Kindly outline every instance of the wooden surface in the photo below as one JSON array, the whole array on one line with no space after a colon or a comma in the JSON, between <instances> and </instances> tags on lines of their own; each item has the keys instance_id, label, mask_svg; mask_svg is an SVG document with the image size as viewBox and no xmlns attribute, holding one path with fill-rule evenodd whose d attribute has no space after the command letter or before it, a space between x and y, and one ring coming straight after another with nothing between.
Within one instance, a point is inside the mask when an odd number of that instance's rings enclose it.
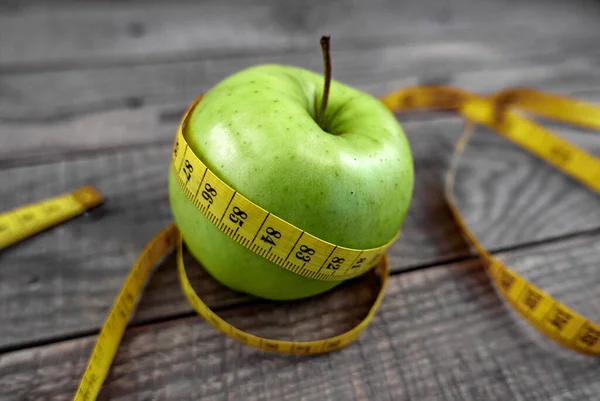
<instances>
[{"instance_id":1,"label":"wooden surface","mask_svg":"<svg viewBox=\"0 0 600 401\"><path fill-rule=\"evenodd\" d=\"M319 34L332 33L334 78L376 95L419 82L439 82L487 94L509 86L530 86L600 102L599 41L600 6L594 1L555 2L538 0L525 2L461 1L285 2L262 0L222 2L211 0L200 2L4 1L0 9L0 211L88 184L96 185L108 198L103 209L0 252L0 400L71 399L100 327L128 271L148 240L172 220L166 188L166 174L174 131L185 105L224 77L251 64L289 63L320 71ZM181 294L171 257L158 268L147 288L103 390L101 399L313 400L600 400L600 366L596 360L572 355L544 340L503 306L480 265L462 241L442 197L442 185L454 142L463 128L461 119L448 113L398 114L409 138L415 159L416 179L414 199L400 239L389 252L394 275L378 316L358 343L338 353L312 358L275 357L234 343L196 316ZM461 165L456 191L459 206L471 228L489 247L537 285L599 322L600 197L480 126ZM376 289L371 278L354 281L331 293L305 302L274 305L226 290L191 260L187 261L193 283L208 304L237 325L267 336L300 339L324 337L350 327L365 313ZM600 137L570 127L554 125L556 132L599 156ZM325 314L317 312L324 303L333 307Z\"/></svg>"},{"instance_id":2,"label":"wooden surface","mask_svg":"<svg viewBox=\"0 0 600 401\"><path fill-rule=\"evenodd\" d=\"M518 319L507 312L479 263L472 261L445 265L393 276L382 307L373 323L357 344L341 352L308 358L269 355L239 344L217 332L199 317L191 316L131 329L126 335L102 394L104 399L186 399L337 400L360 399L393 400L404 399L427 400L489 400L596 399L600 386L597 360L567 354L538 338ZM377 287L372 280L365 280L306 302L288 304L284 307L260 303L221 310L223 318L250 332L285 339L312 339L335 334L351 327L367 310ZM0 359L0 385L7 399L18 399L24 393L37 400L51 394L55 400L68 400L75 389L96 337L86 336L74 340L13 352ZM554 290L554 295L575 306L592 303L581 292L593 289L597 298L600 279L593 267L599 253L600 235L589 235L556 244L501 255L507 262L524 265L539 273L544 267L553 271L545 280L554 283L561 271L576 268L592 282L577 281L576 276L570 276L571 284ZM313 312L325 303L331 307L316 319ZM539 256L553 263L542 267ZM573 265L573 260L581 260L581 265Z\"/></svg>"}]
</instances>

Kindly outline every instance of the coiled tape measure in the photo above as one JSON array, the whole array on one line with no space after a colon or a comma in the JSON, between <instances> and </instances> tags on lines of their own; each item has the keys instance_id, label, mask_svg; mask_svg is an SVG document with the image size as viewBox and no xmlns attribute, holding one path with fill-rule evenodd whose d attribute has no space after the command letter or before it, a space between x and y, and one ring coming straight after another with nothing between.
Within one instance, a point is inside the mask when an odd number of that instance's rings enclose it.
<instances>
[{"instance_id":1,"label":"coiled tape measure","mask_svg":"<svg viewBox=\"0 0 600 401\"><path fill-rule=\"evenodd\" d=\"M176 248L178 271L183 292L194 309L216 328L240 342L271 352L308 355L329 352L340 349L354 342L369 324L381 302L389 274L389 268L386 251L397 238L376 249L348 249L319 239L261 208L227 185L197 157L188 145L182 129L189 113L200 97L186 111L176 136L171 164L180 186L190 200L208 219L233 240L274 263L297 274L321 280L338 280L354 278L374 268L381 281L381 289L367 316L349 332L327 339L305 342L292 342L263 338L239 330L216 315L197 295L189 282L183 261L183 242L177 227L173 223L161 231L149 242L130 272L102 328L74 400L91 400L96 398L110 366L142 288L158 261ZM456 144L452 162L446 178L445 197L464 236L481 257L500 293L510 305L543 334L569 349L588 355L600 356L600 326L559 302L520 276L489 253L469 229L456 207L453 196L454 180L460 157L469 139L473 124L484 125L549 163L589 188L600 194L600 160L517 113L516 109L582 127L600 130L600 107L581 101L523 88L509 89L484 98L455 88L439 86L419 86L399 90L379 99L393 112L415 109L440 109L454 111L466 117L467 129ZM6 212L0 215L0 249L77 215L102 202L102 195L92 187L87 186L65 195ZM293 259L289 255L301 255Z\"/></svg>"}]
</instances>

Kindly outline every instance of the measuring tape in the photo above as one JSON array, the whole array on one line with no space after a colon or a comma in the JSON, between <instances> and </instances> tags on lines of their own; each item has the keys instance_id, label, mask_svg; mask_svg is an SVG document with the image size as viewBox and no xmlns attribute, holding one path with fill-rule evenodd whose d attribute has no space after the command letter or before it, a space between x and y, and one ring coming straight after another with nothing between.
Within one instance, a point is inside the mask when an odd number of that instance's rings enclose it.
<instances>
[{"instance_id":1,"label":"measuring tape","mask_svg":"<svg viewBox=\"0 0 600 401\"><path fill-rule=\"evenodd\" d=\"M376 265L389 247L396 241L398 235L382 246L371 249L351 249L333 244L318 238L260 207L233 189L208 168L192 150L183 133L189 113L202 98L198 98L187 110L176 136L171 163L176 179L186 196L202 214L223 232L238 243L285 269L306 277L319 280L347 280L361 275Z\"/></svg>"},{"instance_id":2,"label":"measuring tape","mask_svg":"<svg viewBox=\"0 0 600 401\"><path fill-rule=\"evenodd\" d=\"M42 201L17 208L0 214L0 250L16 243L22 240L75 217L97 206L103 202L103 197L101 193L91 186L84 186L71 193L66 194Z\"/></svg>"},{"instance_id":3,"label":"measuring tape","mask_svg":"<svg viewBox=\"0 0 600 401\"><path fill-rule=\"evenodd\" d=\"M177 266L183 292L194 309L216 328L240 342L271 352L307 355L329 352L340 349L356 341L372 319L381 302L389 275L389 264L385 253L397 237L381 247L372 249L349 249L321 240L261 208L227 185L197 157L188 145L182 129L190 112L201 97L186 111L175 139L171 166L183 191L199 211L231 239L276 264L297 274L321 280L346 280L373 270L381 282L380 290L367 316L350 331L328 339L305 342L289 342L255 336L234 327L215 314L197 295L189 282L183 261L183 242L179 231L174 223L160 232L146 247L130 272L103 326L74 400L91 400L97 397L144 284L159 261L175 248L177 252ZM467 119L467 129L456 144L452 162L446 178L445 197L463 235L481 257L500 293L509 304L542 333L567 348L588 355L600 356L600 326L559 302L517 274L488 252L469 229L455 204L453 190L458 163L469 139L474 124L482 124L549 163L589 188L600 193L600 160L517 113L517 109L548 118L600 131L600 107L580 101L523 88L505 90L488 97L481 97L455 88L438 86L420 86L404 89L385 96L380 99L392 112L419 109L438 109L455 111ZM0 215L0 248L4 247L80 213L101 202L102 196L90 186L67 195L35 204ZM256 241L259 237L265 237L262 245ZM51 210L61 210L60 214L51 214Z\"/></svg>"}]
</instances>

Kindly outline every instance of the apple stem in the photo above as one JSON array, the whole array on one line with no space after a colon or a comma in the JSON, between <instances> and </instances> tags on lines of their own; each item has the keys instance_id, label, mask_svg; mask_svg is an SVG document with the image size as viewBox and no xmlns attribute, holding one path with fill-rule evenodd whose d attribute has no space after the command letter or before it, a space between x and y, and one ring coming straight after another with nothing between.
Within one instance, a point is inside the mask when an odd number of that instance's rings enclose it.
<instances>
[{"instance_id":1,"label":"apple stem","mask_svg":"<svg viewBox=\"0 0 600 401\"><path fill-rule=\"evenodd\" d=\"M330 36L322 36L320 40L320 45L321 45L324 63L324 84L323 97L321 103L319 112L317 116L317 121L319 125L323 128L323 121L325 117L325 113L328 101L330 85L331 81L331 68L330 45Z\"/></svg>"}]
</instances>

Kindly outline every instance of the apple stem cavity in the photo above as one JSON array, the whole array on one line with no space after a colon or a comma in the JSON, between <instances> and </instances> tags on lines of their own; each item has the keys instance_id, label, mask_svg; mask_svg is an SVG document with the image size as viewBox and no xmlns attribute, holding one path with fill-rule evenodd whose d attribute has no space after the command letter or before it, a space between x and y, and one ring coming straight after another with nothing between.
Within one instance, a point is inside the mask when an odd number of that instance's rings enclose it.
<instances>
[{"instance_id":1,"label":"apple stem cavity","mask_svg":"<svg viewBox=\"0 0 600 401\"><path fill-rule=\"evenodd\" d=\"M316 118L317 122L321 128L325 130L324 123L325 113L328 101L331 79L331 68L330 45L330 36L322 36L320 40L320 45L321 45L324 63L324 86L323 95L319 111Z\"/></svg>"}]
</instances>

